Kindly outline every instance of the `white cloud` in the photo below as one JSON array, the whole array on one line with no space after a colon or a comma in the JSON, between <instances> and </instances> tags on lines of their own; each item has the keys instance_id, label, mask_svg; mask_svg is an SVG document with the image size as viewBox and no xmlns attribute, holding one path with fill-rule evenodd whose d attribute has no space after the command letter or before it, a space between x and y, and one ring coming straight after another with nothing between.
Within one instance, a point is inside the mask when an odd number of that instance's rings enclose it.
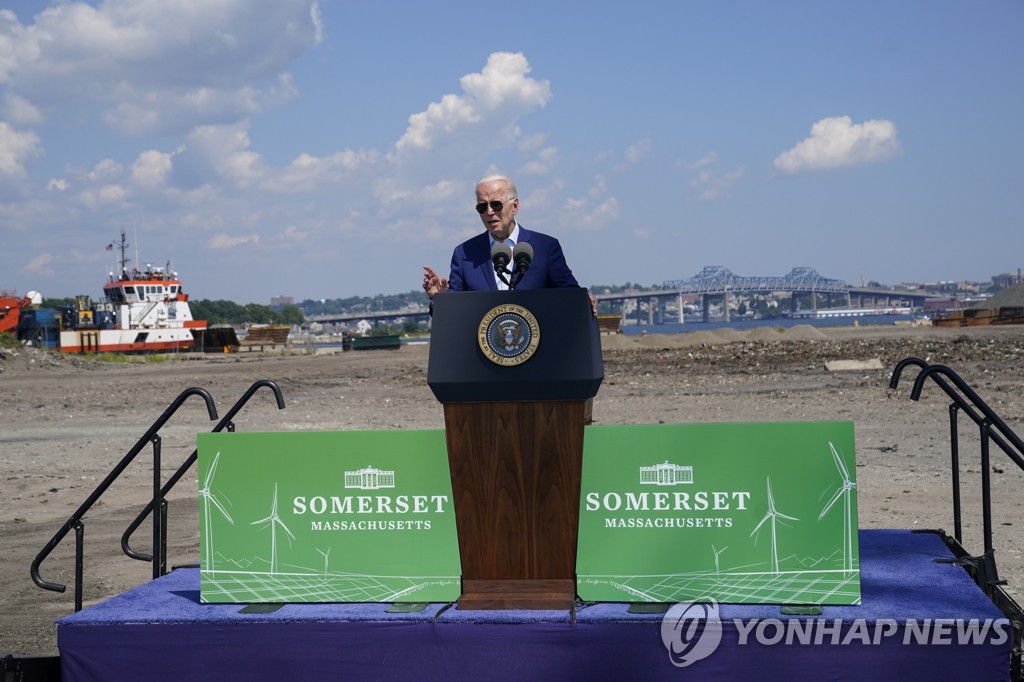
<instances>
[{"instance_id":1,"label":"white cloud","mask_svg":"<svg viewBox=\"0 0 1024 682\"><path fill-rule=\"evenodd\" d=\"M0 111L8 122L23 125L30 125L38 123L42 120L41 112L30 102L25 98L9 92L5 92L4 95L3 105Z\"/></svg>"},{"instance_id":2,"label":"white cloud","mask_svg":"<svg viewBox=\"0 0 1024 682\"><path fill-rule=\"evenodd\" d=\"M27 273L41 275L53 275L54 271L49 266L54 259L52 255L47 252L35 257L27 264L22 269Z\"/></svg>"},{"instance_id":3,"label":"white cloud","mask_svg":"<svg viewBox=\"0 0 1024 682\"><path fill-rule=\"evenodd\" d=\"M713 170L701 170L689 181L689 185L696 194L698 198L704 201L712 201L722 198L732 186L744 176L744 168L738 168L723 173Z\"/></svg>"},{"instance_id":4,"label":"white cloud","mask_svg":"<svg viewBox=\"0 0 1024 682\"><path fill-rule=\"evenodd\" d=\"M889 159L902 151L894 124L887 120L870 120L855 125L849 116L823 118L812 126L810 136L776 158L774 162L775 168L785 173L819 170L858 165Z\"/></svg>"},{"instance_id":5,"label":"white cloud","mask_svg":"<svg viewBox=\"0 0 1024 682\"><path fill-rule=\"evenodd\" d=\"M450 180L441 180L435 183L426 186L414 194L415 203L421 206L423 211L428 214L448 211L450 206L451 202L463 200L469 201L472 195L466 192L466 185Z\"/></svg>"},{"instance_id":6,"label":"white cloud","mask_svg":"<svg viewBox=\"0 0 1024 682\"><path fill-rule=\"evenodd\" d=\"M644 138L626 148L625 155L626 161L631 164L636 164L649 155L651 148L651 143L649 138Z\"/></svg>"},{"instance_id":7,"label":"white cloud","mask_svg":"<svg viewBox=\"0 0 1024 682\"><path fill-rule=\"evenodd\" d=\"M543 147L547 143L548 135L543 133L535 133L533 134L524 136L519 140L518 147L521 151L527 152L534 151Z\"/></svg>"},{"instance_id":8,"label":"white cloud","mask_svg":"<svg viewBox=\"0 0 1024 682\"><path fill-rule=\"evenodd\" d=\"M9 81L12 71L17 67L17 47L24 29L14 13L7 9L0 8L0 84L4 84Z\"/></svg>"},{"instance_id":9,"label":"white cloud","mask_svg":"<svg viewBox=\"0 0 1024 682\"><path fill-rule=\"evenodd\" d=\"M521 176L532 175L543 175L551 172L552 167L557 159L558 151L557 147L547 147L538 151L535 158L521 165L516 173Z\"/></svg>"},{"instance_id":10,"label":"white cloud","mask_svg":"<svg viewBox=\"0 0 1024 682\"><path fill-rule=\"evenodd\" d=\"M368 172L379 160L381 156L376 150L342 150L324 157L318 157L308 154L301 154L279 173L265 183L265 188L277 191L310 191L322 186L339 182L358 172Z\"/></svg>"},{"instance_id":11,"label":"white cloud","mask_svg":"<svg viewBox=\"0 0 1024 682\"><path fill-rule=\"evenodd\" d=\"M85 170L67 167L68 178L51 178L47 183L47 190L62 193L72 188L76 190L74 197L80 205L93 209L115 206L123 206L132 193L127 185L131 180L135 185L146 186L137 182L136 176L139 172L140 161L136 161L132 168L131 177L126 176L124 167L112 159L106 158L97 163L91 169ZM157 152L145 152L138 158L145 159Z\"/></svg>"},{"instance_id":12,"label":"white cloud","mask_svg":"<svg viewBox=\"0 0 1024 682\"><path fill-rule=\"evenodd\" d=\"M103 119L121 132L132 134L155 132L182 132L199 124L229 122L292 100L297 91L287 70L292 61L324 39L318 4L309 0L278 0L270 4L221 0L198 2L167 2L163 0L107 0L95 7L81 2L62 2L39 13L31 24L21 25L11 12L0 14L0 82L30 107L55 115L71 101L105 108Z\"/></svg>"},{"instance_id":13,"label":"white cloud","mask_svg":"<svg viewBox=\"0 0 1024 682\"><path fill-rule=\"evenodd\" d=\"M517 170L516 175L521 177L524 176L530 176L543 175L549 173L550 169L549 165L538 160L523 163Z\"/></svg>"},{"instance_id":14,"label":"white cloud","mask_svg":"<svg viewBox=\"0 0 1024 682\"><path fill-rule=\"evenodd\" d=\"M212 249L222 250L233 248L247 244L253 244L258 245L261 239L260 234L253 234L237 236L233 236L224 234L218 234L210 238L207 245Z\"/></svg>"},{"instance_id":15,"label":"white cloud","mask_svg":"<svg viewBox=\"0 0 1024 682\"><path fill-rule=\"evenodd\" d=\"M551 96L549 82L539 81L527 77L531 70L527 60L522 53L497 52L490 55L487 63L481 73L468 74L459 79L464 91L485 110L491 111L511 105L517 105L528 110L545 105Z\"/></svg>"},{"instance_id":16,"label":"white cloud","mask_svg":"<svg viewBox=\"0 0 1024 682\"><path fill-rule=\"evenodd\" d=\"M446 94L437 102L431 103L426 110L409 116L409 127L395 145L398 151L430 150L442 141L457 141L459 137L476 132L473 139L491 137L491 149L520 133L514 123L520 116L547 104L551 97L550 84L546 81L538 81L528 76L531 69L524 55L520 53L497 52L490 55L486 65L480 73L467 74L459 80L464 94ZM478 147L474 150L479 154L487 151Z\"/></svg>"},{"instance_id":17,"label":"white cloud","mask_svg":"<svg viewBox=\"0 0 1024 682\"><path fill-rule=\"evenodd\" d=\"M688 165L688 169L695 170L717 162L718 158L718 153L714 150L703 155L702 157Z\"/></svg>"},{"instance_id":18,"label":"white cloud","mask_svg":"<svg viewBox=\"0 0 1024 682\"><path fill-rule=\"evenodd\" d=\"M131 167L131 178L137 186L148 189L155 189L161 187L165 184L172 169L172 154L163 153L155 150L148 150L141 153Z\"/></svg>"},{"instance_id":19,"label":"white cloud","mask_svg":"<svg viewBox=\"0 0 1024 682\"><path fill-rule=\"evenodd\" d=\"M598 229L606 226L619 217L619 203L615 197L601 198L607 191L607 182L605 176L597 176L593 186L586 192L586 197L567 198L563 206L562 215L563 224L567 227L572 227L590 229Z\"/></svg>"},{"instance_id":20,"label":"white cloud","mask_svg":"<svg viewBox=\"0 0 1024 682\"><path fill-rule=\"evenodd\" d=\"M208 87L196 87L185 91L171 90L152 91L124 90L119 95L122 99L103 113L103 120L112 128L129 135L140 135L188 129L197 122L228 123L284 105L296 97L298 91L290 74L282 74L264 87L242 86L232 90L219 89Z\"/></svg>"},{"instance_id":21,"label":"white cloud","mask_svg":"<svg viewBox=\"0 0 1024 682\"><path fill-rule=\"evenodd\" d=\"M597 205L594 209L587 211L579 215L579 219L576 225L590 229L603 227L619 217L619 204L616 198L612 197Z\"/></svg>"},{"instance_id":22,"label":"white cloud","mask_svg":"<svg viewBox=\"0 0 1024 682\"><path fill-rule=\"evenodd\" d=\"M20 178L26 176L25 162L41 155L40 140L35 133L17 131L5 122L0 121L0 177L6 176L14 178Z\"/></svg>"},{"instance_id":23,"label":"white cloud","mask_svg":"<svg viewBox=\"0 0 1024 682\"><path fill-rule=\"evenodd\" d=\"M254 187L280 193L307 192L333 185L359 174L368 175L381 162L382 156L377 150L342 150L323 156L300 153L289 165L279 169L268 164L261 154L251 150L252 141L249 135L249 123L244 121L235 124L200 126L189 134L182 149L175 153L174 175L180 175L179 182L190 186L222 178L238 188Z\"/></svg>"},{"instance_id":24,"label":"white cloud","mask_svg":"<svg viewBox=\"0 0 1024 682\"><path fill-rule=\"evenodd\" d=\"M96 164L92 170L85 175L90 181L106 181L120 176L123 172L123 168L120 164L113 160L108 158L103 160Z\"/></svg>"},{"instance_id":25,"label":"white cloud","mask_svg":"<svg viewBox=\"0 0 1024 682\"><path fill-rule=\"evenodd\" d=\"M292 225L286 227L283 233L284 238L288 241L297 242L305 241L311 236L311 232L308 230L303 230L296 226Z\"/></svg>"},{"instance_id":26,"label":"white cloud","mask_svg":"<svg viewBox=\"0 0 1024 682\"><path fill-rule=\"evenodd\" d=\"M187 136L185 149L182 153L182 159L185 165L195 172L205 174L210 172L239 186L249 186L264 179L270 171L258 153L250 151L251 141L248 134L249 123L244 122L231 125L211 125L198 127Z\"/></svg>"},{"instance_id":27,"label":"white cloud","mask_svg":"<svg viewBox=\"0 0 1024 682\"><path fill-rule=\"evenodd\" d=\"M111 184L101 186L95 189L88 189L79 193L78 198L83 205L89 208L94 209L105 206L122 204L128 198L128 192L126 188L119 184Z\"/></svg>"},{"instance_id":28,"label":"white cloud","mask_svg":"<svg viewBox=\"0 0 1024 682\"><path fill-rule=\"evenodd\" d=\"M465 124L479 122L479 117L469 103L461 97L449 94L442 97L441 101L429 104L426 111L409 116L409 128L395 146L400 150L405 147L428 149L433 146L435 136L441 133L450 133Z\"/></svg>"}]
</instances>

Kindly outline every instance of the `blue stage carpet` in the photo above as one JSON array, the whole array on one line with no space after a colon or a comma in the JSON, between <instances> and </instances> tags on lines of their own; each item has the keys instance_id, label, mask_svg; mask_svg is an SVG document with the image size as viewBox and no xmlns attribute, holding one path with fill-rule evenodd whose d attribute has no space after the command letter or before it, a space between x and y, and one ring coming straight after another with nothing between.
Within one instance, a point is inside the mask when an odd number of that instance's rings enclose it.
<instances>
[{"instance_id":1,"label":"blue stage carpet","mask_svg":"<svg viewBox=\"0 0 1024 682\"><path fill-rule=\"evenodd\" d=\"M873 680L910 679L1007 680L1012 643L1005 618L960 567L934 560L952 558L938 534L896 530L860 531L862 605L824 607L821 616L785 616L778 606L721 605L722 641L715 652L683 669L672 664L661 634L662 614L629 614L627 604L598 603L577 609L575 624L566 611L464 611L435 603L418 613L388 613L386 604L288 604L271 613L241 614L242 605L200 604L198 569L182 569L58 621L58 643L64 680L337 679L372 680L598 680L756 679L761 680ZM979 629L996 620L995 626L962 642L958 631L974 621ZM750 619L773 619L756 629Z\"/></svg>"}]
</instances>

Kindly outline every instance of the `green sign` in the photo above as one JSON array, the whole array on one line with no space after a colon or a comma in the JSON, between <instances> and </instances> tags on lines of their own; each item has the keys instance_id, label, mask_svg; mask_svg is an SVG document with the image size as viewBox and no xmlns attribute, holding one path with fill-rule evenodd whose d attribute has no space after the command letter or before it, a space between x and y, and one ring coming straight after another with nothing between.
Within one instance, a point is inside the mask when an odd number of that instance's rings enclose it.
<instances>
[{"instance_id":1,"label":"green sign","mask_svg":"<svg viewBox=\"0 0 1024 682\"><path fill-rule=\"evenodd\" d=\"M859 604L861 596L857 529L856 482L853 422L785 422L670 425L589 426L585 434L577 571L577 593L584 601L663 602L714 600L729 603L810 604Z\"/></svg>"},{"instance_id":2,"label":"green sign","mask_svg":"<svg viewBox=\"0 0 1024 682\"><path fill-rule=\"evenodd\" d=\"M198 435L201 581L202 603L378 602L449 602L461 596L460 562L444 434L443 430L269 433L204 433Z\"/></svg>"}]
</instances>

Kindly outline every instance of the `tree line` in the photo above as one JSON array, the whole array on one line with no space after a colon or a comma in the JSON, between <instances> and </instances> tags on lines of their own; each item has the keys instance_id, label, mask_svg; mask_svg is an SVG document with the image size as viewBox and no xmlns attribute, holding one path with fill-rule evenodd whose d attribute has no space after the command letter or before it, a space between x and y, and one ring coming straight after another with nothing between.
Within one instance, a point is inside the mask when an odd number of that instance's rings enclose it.
<instances>
[{"instance_id":1,"label":"tree line","mask_svg":"<svg viewBox=\"0 0 1024 682\"><path fill-rule=\"evenodd\" d=\"M307 317L322 315L366 313L385 311L402 310L410 308L426 308L430 302L422 290L413 290L408 292L396 294L378 294L372 297L358 296L330 299L306 299L296 305Z\"/></svg>"},{"instance_id":2,"label":"tree line","mask_svg":"<svg viewBox=\"0 0 1024 682\"><path fill-rule=\"evenodd\" d=\"M298 303L279 306L270 306L252 303L240 304L226 300L191 300L189 304L194 320L205 320L210 324L226 324L237 325L246 324L301 325L310 317L321 315L366 313L426 308L430 302L423 290L412 290L404 293L325 299L307 299ZM623 285L596 285L589 288L592 292L603 294L622 293L628 291L656 291L661 289L659 285L647 286L627 282ZM75 306L75 298L51 298L46 301L47 307L58 308Z\"/></svg>"},{"instance_id":3,"label":"tree line","mask_svg":"<svg viewBox=\"0 0 1024 682\"><path fill-rule=\"evenodd\" d=\"M276 306L269 306L252 303L243 305L227 300L205 300L189 300L190 309L194 320L205 320L210 324L223 324L238 325L247 324L298 325L305 323L305 315L299 307L294 305ZM67 298L48 298L45 302L45 307L59 310L76 306L75 297Z\"/></svg>"},{"instance_id":4,"label":"tree line","mask_svg":"<svg viewBox=\"0 0 1024 682\"><path fill-rule=\"evenodd\" d=\"M412 308L426 308L430 302L423 290L412 290L407 292L395 294L378 294L370 297L360 296L353 296L345 298L323 299L307 299L295 304L307 317L322 315L363 313L402 310ZM628 282L622 285L596 285L589 287L590 291L600 294L615 294L630 291L659 291L663 288L659 285L647 286Z\"/></svg>"},{"instance_id":5,"label":"tree line","mask_svg":"<svg viewBox=\"0 0 1024 682\"><path fill-rule=\"evenodd\" d=\"M306 321L303 312L297 305L288 305L272 307L253 303L242 305L226 300L207 300L189 301L193 319L206 320L208 324L247 324L300 325Z\"/></svg>"}]
</instances>

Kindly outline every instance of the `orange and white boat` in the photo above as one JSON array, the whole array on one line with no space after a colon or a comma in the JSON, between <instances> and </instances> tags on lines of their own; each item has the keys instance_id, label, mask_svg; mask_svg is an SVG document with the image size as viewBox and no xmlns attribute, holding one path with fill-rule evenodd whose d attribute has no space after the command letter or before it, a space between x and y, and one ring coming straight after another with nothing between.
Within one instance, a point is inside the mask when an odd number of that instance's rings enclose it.
<instances>
[{"instance_id":1,"label":"orange and white boat","mask_svg":"<svg viewBox=\"0 0 1024 682\"><path fill-rule=\"evenodd\" d=\"M36 292L31 292L23 297L17 295L16 291L10 291L0 290L0 333L5 332L16 334L20 318L21 309L34 303L38 304L40 297Z\"/></svg>"},{"instance_id":2,"label":"orange and white boat","mask_svg":"<svg viewBox=\"0 0 1024 682\"><path fill-rule=\"evenodd\" d=\"M74 308L63 312L59 337L59 350L68 353L123 352L165 352L191 350L196 343L196 336L208 327L206 321L193 319L186 294L176 273L148 264L144 270L127 269L125 234L122 230L120 249L121 272L116 277L112 272L103 288L105 301L93 304L89 296L78 296Z\"/></svg>"}]
</instances>

